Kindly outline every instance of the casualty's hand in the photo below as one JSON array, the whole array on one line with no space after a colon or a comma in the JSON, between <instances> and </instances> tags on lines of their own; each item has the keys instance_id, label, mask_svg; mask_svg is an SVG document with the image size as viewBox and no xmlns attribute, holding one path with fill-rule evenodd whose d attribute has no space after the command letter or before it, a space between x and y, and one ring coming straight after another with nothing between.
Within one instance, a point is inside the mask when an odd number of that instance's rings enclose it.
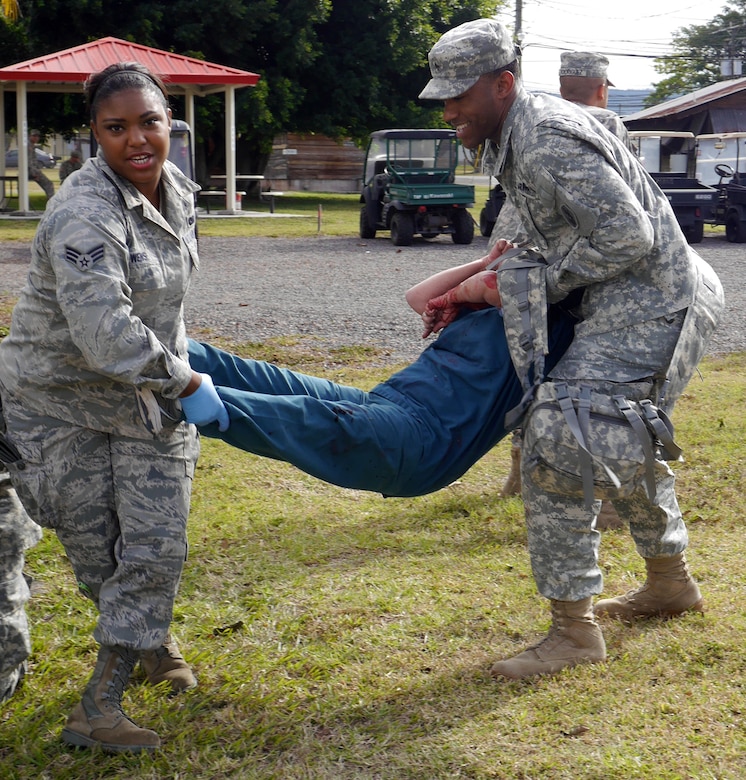
<instances>
[{"instance_id":1,"label":"casualty's hand","mask_svg":"<svg viewBox=\"0 0 746 780\"><path fill-rule=\"evenodd\" d=\"M470 277L445 293L430 300L422 314L422 318L424 327L423 338L440 331L453 321L464 306L475 308L490 306L501 307L501 302L499 292L497 288L497 277L495 271L482 271Z\"/></svg>"},{"instance_id":2,"label":"casualty's hand","mask_svg":"<svg viewBox=\"0 0 746 780\"><path fill-rule=\"evenodd\" d=\"M201 382L194 392L179 399L187 422L200 426L214 422L218 423L219 430L223 432L227 430L230 424L230 420L227 409L218 395L211 378L208 374L198 374L192 374L201 378Z\"/></svg>"}]
</instances>

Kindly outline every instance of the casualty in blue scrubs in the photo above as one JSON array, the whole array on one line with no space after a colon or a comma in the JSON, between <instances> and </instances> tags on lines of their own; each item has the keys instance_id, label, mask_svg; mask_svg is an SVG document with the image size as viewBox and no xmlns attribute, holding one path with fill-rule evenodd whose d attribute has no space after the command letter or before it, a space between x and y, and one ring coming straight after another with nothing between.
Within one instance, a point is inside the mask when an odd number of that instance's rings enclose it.
<instances>
[{"instance_id":1,"label":"casualty in blue scrubs","mask_svg":"<svg viewBox=\"0 0 746 780\"><path fill-rule=\"evenodd\" d=\"M206 344L189 340L189 361L193 370L210 375L230 414L230 427L222 434L214 423L200 428L201 433L255 454L289 462L317 478L343 487L373 491L388 496L417 496L439 490L460 477L508 432L504 426L505 414L520 402L522 390L510 359L500 310L490 307L465 313L445 328L414 362L368 392L250 359L243 359ZM550 353L545 364L548 373L571 342L574 320L554 306L550 310Z\"/></svg>"}]
</instances>

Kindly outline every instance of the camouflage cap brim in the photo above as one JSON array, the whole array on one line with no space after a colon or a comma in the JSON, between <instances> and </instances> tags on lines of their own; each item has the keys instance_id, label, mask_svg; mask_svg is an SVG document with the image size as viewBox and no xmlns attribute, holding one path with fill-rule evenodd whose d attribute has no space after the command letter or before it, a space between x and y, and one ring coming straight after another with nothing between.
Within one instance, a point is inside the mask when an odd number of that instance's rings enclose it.
<instances>
[{"instance_id":1,"label":"camouflage cap brim","mask_svg":"<svg viewBox=\"0 0 746 780\"><path fill-rule=\"evenodd\" d=\"M434 78L428 83L419 96L420 99L443 100L449 99L461 95L471 88L479 80L479 76L471 78L463 79L454 79Z\"/></svg>"}]
</instances>

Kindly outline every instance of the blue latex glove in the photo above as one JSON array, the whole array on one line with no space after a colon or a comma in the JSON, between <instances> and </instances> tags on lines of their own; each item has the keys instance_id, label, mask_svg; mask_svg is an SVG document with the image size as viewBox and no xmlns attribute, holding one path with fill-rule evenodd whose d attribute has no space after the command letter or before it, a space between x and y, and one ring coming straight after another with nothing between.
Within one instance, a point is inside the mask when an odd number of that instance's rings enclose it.
<instances>
[{"instance_id":1,"label":"blue latex glove","mask_svg":"<svg viewBox=\"0 0 746 780\"><path fill-rule=\"evenodd\" d=\"M211 377L207 374L200 374L202 381L198 388L190 395L179 399L187 422L200 426L217 421L220 432L226 431L230 424L230 419L226 408L216 391Z\"/></svg>"}]
</instances>

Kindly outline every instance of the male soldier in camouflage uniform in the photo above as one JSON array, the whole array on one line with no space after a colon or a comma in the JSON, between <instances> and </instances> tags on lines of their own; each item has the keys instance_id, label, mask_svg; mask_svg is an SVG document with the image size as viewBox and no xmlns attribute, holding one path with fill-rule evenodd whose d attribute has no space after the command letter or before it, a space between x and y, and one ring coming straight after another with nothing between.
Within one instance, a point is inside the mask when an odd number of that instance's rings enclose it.
<instances>
[{"instance_id":1,"label":"male soldier in camouflage uniform","mask_svg":"<svg viewBox=\"0 0 746 780\"><path fill-rule=\"evenodd\" d=\"M11 697L24 676L27 658L31 649L29 633L24 606L29 597L29 587L23 574L24 552L40 540L42 533L41 528L29 518L21 505L11 484L8 472L3 469L0 473L0 703Z\"/></svg>"},{"instance_id":2,"label":"male soldier in camouflage uniform","mask_svg":"<svg viewBox=\"0 0 746 780\"><path fill-rule=\"evenodd\" d=\"M74 148L70 153L70 157L61 163L59 169L59 178L61 183L72 173L82 167L81 152Z\"/></svg>"},{"instance_id":3,"label":"male soldier in camouflage uniform","mask_svg":"<svg viewBox=\"0 0 746 780\"><path fill-rule=\"evenodd\" d=\"M516 52L506 27L489 18L458 26L443 35L428 54L432 78L419 97L444 101L444 116L467 148L474 148L486 138L497 146L494 174L501 183L545 265L538 264L541 293L549 303L577 298L580 319L573 342L550 374L549 384L586 385L603 397L624 393L629 400L657 402L669 410L689 379L723 310L722 289L714 273L687 244L665 196L652 182L631 152L610 133L602 133L587 111L552 96L524 92ZM657 451L651 457L654 474L652 499L641 482L631 494L614 502L619 513L628 523L638 551L646 562L646 585L623 596L598 602L594 607L591 598L602 591L603 581L598 564L599 534L593 526L601 503L567 489L551 491L537 485L532 464L524 449L522 470L529 550L537 589L551 602L552 626L546 638L513 658L493 664L492 675L520 679L606 659L605 643L596 614L632 618L702 611L702 596L686 565L687 532L675 497L673 473ZM506 314L520 303L501 286L508 338L521 332ZM523 423L527 439L534 432L537 404L532 403ZM665 402L660 397L665 378L673 383Z\"/></svg>"},{"instance_id":4,"label":"male soldier in camouflage uniform","mask_svg":"<svg viewBox=\"0 0 746 780\"><path fill-rule=\"evenodd\" d=\"M608 79L607 72L609 61L605 56L592 52L562 52L561 57L561 66L559 71L560 93L564 99L584 107L592 116L617 137L629 148L631 147L628 131L618 114L607 109L608 99L608 86L614 86Z\"/></svg>"},{"instance_id":5,"label":"male soldier in camouflage uniform","mask_svg":"<svg viewBox=\"0 0 746 780\"><path fill-rule=\"evenodd\" d=\"M561 57L561 66L559 71L560 93L563 98L582 107L629 148L631 144L628 131L618 114L607 109L609 86L613 86L607 75L609 61L605 56L592 52L562 52ZM514 435L511 450L511 471L501 492L502 496L518 495L521 491L520 464L521 433L517 430ZM513 240L520 241L525 238L525 231L516 232L510 226L511 218L520 225L515 208L509 206L501 210L492 234L490 244L498 239L515 235ZM596 523L596 529L603 530L622 528L623 524L611 502L603 501Z\"/></svg>"}]
</instances>

